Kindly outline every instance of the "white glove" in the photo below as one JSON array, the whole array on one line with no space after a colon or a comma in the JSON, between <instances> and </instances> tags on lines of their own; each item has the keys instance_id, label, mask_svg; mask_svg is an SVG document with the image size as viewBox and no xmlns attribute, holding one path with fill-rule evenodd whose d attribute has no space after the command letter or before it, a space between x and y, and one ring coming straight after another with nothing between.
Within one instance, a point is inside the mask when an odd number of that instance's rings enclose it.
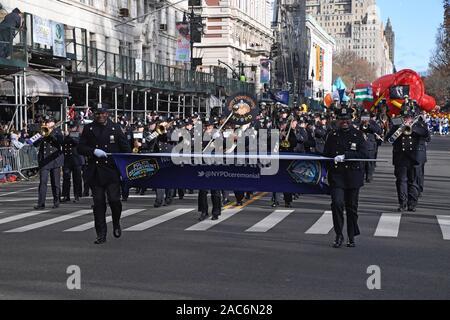
<instances>
[{"instance_id":1,"label":"white glove","mask_svg":"<svg viewBox=\"0 0 450 320\"><path fill-rule=\"evenodd\" d=\"M219 139L221 137L221 133L220 132L216 132L213 136L212 138L215 139Z\"/></svg>"},{"instance_id":2,"label":"white glove","mask_svg":"<svg viewBox=\"0 0 450 320\"><path fill-rule=\"evenodd\" d=\"M339 155L334 158L334 161L337 165L337 163L341 163L345 161L345 155Z\"/></svg>"},{"instance_id":3,"label":"white glove","mask_svg":"<svg viewBox=\"0 0 450 320\"><path fill-rule=\"evenodd\" d=\"M106 158L108 157L106 152L100 149L95 149L94 151L94 155L98 158Z\"/></svg>"}]
</instances>

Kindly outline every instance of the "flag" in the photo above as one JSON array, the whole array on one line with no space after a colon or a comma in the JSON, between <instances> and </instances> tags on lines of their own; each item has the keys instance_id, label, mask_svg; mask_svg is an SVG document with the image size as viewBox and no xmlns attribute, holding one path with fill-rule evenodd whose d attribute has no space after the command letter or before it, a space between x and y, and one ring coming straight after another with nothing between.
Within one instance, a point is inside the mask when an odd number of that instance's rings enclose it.
<instances>
[{"instance_id":1,"label":"flag","mask_svg":"<svg viewBox=\"0 0 450 320\"><path fill-rule=\"evenodd\" d=\"M289 95L289 91L277 91L279 92L272 93L272 99L283 104L288 105L289 105L289 99L290 99Z\"/></svg>"},{"instance_id":2,"label":"flag","mask_svg":"<svg viewBox=\"0 0 450 320\"><path fill-rule=\"evenodd\" d=\"M370 86L369 86L362 88L358 88L354 90L355 98L356 101L373 101L373 94L372 87Z\"/></svg>"}]
</instances>

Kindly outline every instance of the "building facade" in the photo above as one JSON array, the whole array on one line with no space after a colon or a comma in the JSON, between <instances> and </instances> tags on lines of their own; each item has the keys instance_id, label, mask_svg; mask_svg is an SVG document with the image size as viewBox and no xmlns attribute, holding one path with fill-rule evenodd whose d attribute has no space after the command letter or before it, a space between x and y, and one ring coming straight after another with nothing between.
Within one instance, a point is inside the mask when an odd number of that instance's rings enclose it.
<instances>
[{"instance_id":1,"label":"building facade","mask_svg":"<svg viewBox=\"0 0 450 320\"><path fill-rule=\"evenodd\" d=\"M175 58L177 35L175 23L183 20L183 15L187 10L187 1L154 13L126 24L118 25L125 21L154 11L167 4L177 2L173 0L47 0L34 1L26 0L1 0L1 4L9 11L17 6L21 11L70 26L87 30L87 41L90 46L113 53L127 53L136 58L143 58L149 61L165 65L176 65ZM122 13L126 13L125 17Z\"/></svg>"},{"instance_id":2,"label":"building facade","mask_svg":"<svg viewBox=\"0 0 450 320\"><path fill-rule=\"evenodd\" d=\"M381 21L379 11L376 5L376 0L306 0L308 14L313 15L326 32L336 39L337 51L348 50L355 52L361 57L366 59L376 71L377 76L381 76L393 72L393 63L390 57L390 45L395 36L392 27L388 31L390 38L387 39L383 22Z\"/></svg>"},{"instance_id":3,"label":"building facade","mask_svg":"<svg viewBox=\"0 0 450 320\"><path fill-rule=\"evenodd\" d=\"M202 58L201 70L206 71L218 66L226 68L229 75L240 76L243 72L247 81L256 83L260 89L260 67L261 59L269 57L273 39L271 25L272 1L268 0L203 0L201 8L196 8L196 12L201 13L206 27L202 42L195 45L194 57Z\"/></svg>"},{"instance_id":4,"label":"building facade","mask_svg":"<svg viewBox=\"0 0 450 320\"><path fill-rule=\"evenodd\" d=\"M308 88L305 93L308 98L310 97L317 101L323 98L324 94L332 91L332 74L333 54L336 43L334 39L329 35L311 15L306 15L306 25L310 39L309 43L310 45L310 51L309 72L312 82L309 82Z\"/></svg>"}]
</instances>

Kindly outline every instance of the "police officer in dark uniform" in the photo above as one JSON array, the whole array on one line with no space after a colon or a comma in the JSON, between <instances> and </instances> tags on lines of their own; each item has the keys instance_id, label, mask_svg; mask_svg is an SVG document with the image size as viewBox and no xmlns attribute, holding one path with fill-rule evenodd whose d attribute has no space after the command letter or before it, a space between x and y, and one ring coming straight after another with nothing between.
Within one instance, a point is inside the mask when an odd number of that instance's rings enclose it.
<instances>
[{"instance_id":1,"label":"police officer in dark uniform","mask_svg":"<svg viewBox=\"0 0 450 320\"><path fill-rule=\"evenodd\" d=\"M360 130L364 133L367 141L367 146L369 159L377 159L378 140L377 136L381 138L382 132L382 128L378 125L376 121L372 120L368 111L364 111L361 116ZM373 180L373 176L375 171L375 162L367 162L364 164L365 170L365 174L366 182L370 184Z\"/></svg>"},{"instance_id":2,"label":"police officer in dark uniform","mask_svg":"<svg viewBox=\"0 0 450 320\"><path fill-rule=\"evenodd\" d=\"M62 194L63 198L61 202L70 202L70 191L71 177L73 177L74 198L74 202L78 202L82 194L82 171L81 169L85 162L84 157L78 154L77 146L78 146L80 138L80 133L78 130L78 124L71 120L68 127L69 133L64 137L63 146L64 159L63 176L63 189Z\"/></svg>"},{"instance_id":3,"label":"police officer in dark uniform","mask_svg":"<svg viewBox=\"0 0 450 320\"><path fill-rule=\"evenodd\" d=\"M393 126L386 136L386 140L390 142L390 138L394 139L393 146L393 163L395 170L396 183L399 205L398 211L401 212L407 210L415 213L417 205L420 191L419 178L422 173L422 166L426 161L426 143L430 138L430 134L425 122L419 121L414 122L414 112L408 106L404 105L401 112L404 121L402 125Z\"/></svg>"},{"instance_id":4,"label":"police officer in dark uniform","mask_svg":"<svg viewBox=\"0 0 450 320\"><path fill-rule=\"evenodd\" d=\"M48 133L41 139L34 143L35 147L39 146L38 161L40 173L39 196L37 206L33 207L36 209L45 209L45 203L47 190L48 176L50 176L53 198L53 209L58 208L60 203L61 189L60 185L61 173L61 168L64 163L64 156L62 152L62 145L64 137L60 128L55 127L55 120L51 115L44 118L44 126Z\"/></svg>"},{"instance_id":5,"label":"police officer in dark uniform","mask_svg":"<svg viewBox=\"0 0 450 320\"><path fill-rule=\"evenodd\" d=\"M199 220L202 221L206 219L209 215L209 211L207 195L208 195L208 190L199 190L198 201L198 210L201 214ZM212 220L218 220L221 213L221 206L222 208L221 199L221 190L210 190L211 196L211 200L213 205L212 214ZM217 122L212 118L205 120L205 134L210 135L211 139L213 136L215 123ZM204 140L203 145L205 149L209 142Z\"/></svg>"},{"instance_id":6,"label":"police officer in dark uniform","mask_svg":"<svg viewBox=\"0 0 450 320\"><path fill-rule=\"evenodd\" d=\"M169 117L159 116L159 122L158 126L164 127L166 132L158 136L156 145L155 146L157 152L162 153L166 153L170 154L175 144L171 140L171 136L173 131L171 127L171 123L175 120ZM156 198L154 206L156 208L163 206L168 206L172 204L175 192L175 189L156 189Z\"/></svg>"},{"instance_id":7,"label":"police officer in dark uniform","mask_svg":"<svg viewBox=\"0 0 450 320\"><path fill-rule=\"evenodd\" d=\"M360 234L357 222L358 218L359 189L364 185L364 168L361 162L345 162L345 159L368 159L366 142L362 132L353 127L352 122L352 110L344 105L341 109L337 110L337 123L338 129L330 132L325 143L324 152L324 157L334 158L334 161L327 165L328 169L328 180L331 190L333 222L336 238L333 247L340 248L343 242L344 210L346 211L347 221L348 247L355 247L355 236Z\"/></svg>"},{"instance_id":8,"label":"police officer in dark uniform","mask_svg":"<svg viewBox=\"0 0 450 320\"><path fill-rule=\"evenodd\" d=\"M94 122L85 126L79 143L78 150L80 154L88 157L88 165L85 177L93 190L94 210L95 226L97 237L95 244L102 244L106 242L107 229L106 218L106 196L111 209L113 224L113 234L118 239L121 235L120 219L122 211L122 205L120 197L120 175L113 159L106 154L109 153L131 153L131 148L119 124L114 123L109 119L108 110L100 106L94 113L95 118Z\"/></svg>"}]
</instances>

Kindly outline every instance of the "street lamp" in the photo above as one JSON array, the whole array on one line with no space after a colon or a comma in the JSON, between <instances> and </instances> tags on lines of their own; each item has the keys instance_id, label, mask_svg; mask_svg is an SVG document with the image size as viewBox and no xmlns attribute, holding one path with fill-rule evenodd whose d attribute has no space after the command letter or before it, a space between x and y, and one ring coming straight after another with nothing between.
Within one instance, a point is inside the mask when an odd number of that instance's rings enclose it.
<instances>
[{"instance_id":1,"label":"street lamp","mask_svg":"<svg viewBox=\"0 0 450 320\"><path fill-rule=\"evenodd\" d=\"M314 108L313 107L314 97L314 78L315 76L314 69L313 67L311 74L311 85L312 91L311 96L310 109Z\"/></svg>"}]
</instances>

